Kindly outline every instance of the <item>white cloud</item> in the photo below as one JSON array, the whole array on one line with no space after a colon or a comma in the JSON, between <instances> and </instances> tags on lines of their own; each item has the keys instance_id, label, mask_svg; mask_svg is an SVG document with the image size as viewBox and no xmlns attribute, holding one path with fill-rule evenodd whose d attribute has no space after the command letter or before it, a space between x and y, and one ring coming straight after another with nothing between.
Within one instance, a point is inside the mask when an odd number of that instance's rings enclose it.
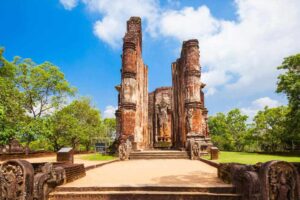
<instances>
[{"instance_id":1,"label":"white cloud","mask_svg":"<svg viewBox=\"0 0 300 200\"><path fill-rule=\"evenodd\" d=\"M115 112L117 109L117 107L110 105L108 106L106 106L104 113L103 118L115 118Z\"/></svg>"},{"instance_id":2,"label":"white cloud","mask_svg":"<svg viewBox=\"0 0 300 200\"><path fill-rule=\"evenodd\" d=\"M253 105L257 107L262 109L267 106L270 108L272 108L280 106L282 104L279 101L271 99L272 98L266 97L262 97L264 98L255 99L257 100L253 101Z\"/></svg>"},{"instance_id":3,"label":"white cloud","mask_svg":"<svg viewBox=\"0 0 300 200\"><path fill-rule=\"evenodd\" d=\"M160 27L159 32L164 36L169 36L174 37L180 40L180 41L189 39L193 38L206 37L213 34L217 32L220 25L219 21L213 18L211 14L209 9L205 6L201 6L195 10L193 7L186 7L181 10L169 10L161 14L161 19L158 25Z\"/></svg>"},{"instance_id":4,"label":"white cloud","mask_svg":"<svg viewBox=\"0 0 300 200\"><path fill-rule=\"evenodd\" d=\"M107 0L82 0L83 2L87 6L89 11L98 13L102 15L102 19L98 20L94 23L94 33L98 38L107 43L114 48L119 48L122 43L122 39L125 33L126 27L126 21L132 16L139 16L145 21L149 24L154 24L155 20L158 15L158 6L155 0L150 0L146 1L142 0L113 0L115 1ZM152 29L156 26L148 26L147 31L155 33Z\"/></svg>"},{"instance_id":5,"label":"white cloud","mask_svg":"<svg viewBox=\"0 0 300 200\"><path fill-rule=\"evenodd\" d=\"M160 34L166 36L176 38L180 40L191 38L198 38L200 42L201 58L201 63L208 71L202 75L204 82L207 81L207 88L224 87L223 91L237 91L236 94L244 94L239 91L245 91L249 94L274 90L278 73L276 66L280 65L284 57L291 55L300 51L300 42L299 38L300 32L300 1L296 0L276 0L272 1L248 0L237 0L236 5L238 21L219 20L214 17L206 6L201 6L197 8L186 8L176 11L173 10L164 12L161 16L160 26ZM234 73L234 76L229 75Z\"/></svg>"},{"instance_id":6,"label":"white cloud","mask_svg":"<svg viewBox=\"0 0 300 200\"><path fill-rule=\"evenodd\" d=\"M77 6L78 2L78 0L60 0L60 2L64 7L64 8L68 10L72 10L73 8Z\"/></svg>"},{"instance_id":7,"label":"white cloud","mask_svg":"<svg viewBox=\"0 0 300 200\"><path fill-rule=\"evenodd\" d=\"M252 102L250 107L242 108L241 107L241 111L245 114L248 115L250 120L254 119L253 118L259 110L263 110L267 105L268 108L272 108L277 107L282 105L282 103L276 100L272 99L269 97L261 97L263 98L259 98L253 101Z\"/></svg>"}]
</instances>

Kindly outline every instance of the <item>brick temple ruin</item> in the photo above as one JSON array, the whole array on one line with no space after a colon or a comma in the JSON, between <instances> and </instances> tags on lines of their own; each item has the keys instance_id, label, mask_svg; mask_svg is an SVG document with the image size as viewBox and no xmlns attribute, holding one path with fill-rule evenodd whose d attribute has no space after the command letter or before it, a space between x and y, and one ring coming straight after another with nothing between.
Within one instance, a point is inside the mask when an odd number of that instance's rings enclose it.
<instances>
[{"instance_id":1,"label":"brick temple ruin","mask_svg":"<svg viewBox=\"0 0 300 200\"><path fill-rule=\"evenodd\" d=\"M122 67L121 68L121 84L115 87L119 93L118 98L118 108L116 112L117 126L117 132L121 142L130 141L132 145L132 150L141 150L157 148L188 149L197 146L196 151L206 151L212 146L209 136L207 111L205 104L203 89L206 85L200 81L201 71L199 45L198 40L194 39L183 42L180 58L171 64L172 72L172 87L161 87L150 93L148 91L148 66L143 62L142 53L142 32L141 19L138 17L131 17L127 22L127 31L123 39Z\"/></svg>"},{"instance_id":2,"label":"brick temple ruin","mask_svg":"<svg viewBox=\"0 0 300 200\"><path fill-rule=\"evenodd\" d=\"M127 159L130 152L130 159L158 159L152 155L147 155L147 151L135 151L131 152L127 149L139 150L159 148L167 148L180 149L186 151L168 151L167 158L186 158L197 158L217 169L220 183L212 182L209 186L210 178L201 170L190 174L159 177L159 185L134 184L134 186L130 186L131 177L125 171L126 179L122 179L122 185L106 186L87 185L83 187L79 185L71 186L66 184L86 176L88 171L96 176L95 181L102 181L101 173L95 173L94 169L108 163L100 163L88 166L81 164L74 163L73 150L69 148L63 148L57 154L57 162L47 162L31 163L25 160L17 159L9 159L0 164L0 200L78 200L87 199L91 200L108 199L114 200L127 199L135 200L146 199L156 200L167 199L177 200L181 199L198 200L204 199L217 200L300 200L300 162L271 161L250 165L235 163L219 163L199 158L200 154L210 151L212 156L215 149L210 142L207 124L207 110L204 104L204 94L202 90L205 85L200 81L201 73L199 61L199 48L197 40L189 40L183 43L181 55L172 65L172 87L161 87L148 94L148 67L143 63L142 54L142 42L141 19L133 16L127 23L127 32L124 38L124 42L122 58L122 84L116 87L119 92L119 108L116 112L120 142L119 151L121 160ZM24 152L24 148L16 141L12 141L8 147L2 147L0 159L7 153L17 153ZM201 187L188 184L191 176L199 182L204 181ZM179 185L169 185L171 179L178 181ZM163 151L156 151L155 155L164 160L163 154L156 154ZM143 173L152 173L149 168L143 168ZM89 181L91 177L87 176L85 181ZM109 162L118 162L117 159ZM114 173L116 168L112 168Z\"/></svg>"}]
</instances>

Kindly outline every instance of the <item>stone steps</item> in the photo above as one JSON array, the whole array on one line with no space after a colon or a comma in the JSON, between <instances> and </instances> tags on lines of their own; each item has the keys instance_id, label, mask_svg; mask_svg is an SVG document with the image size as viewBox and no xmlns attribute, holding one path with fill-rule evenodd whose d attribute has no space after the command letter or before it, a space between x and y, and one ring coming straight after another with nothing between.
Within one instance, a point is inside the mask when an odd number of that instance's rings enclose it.
<instances>
[{"instance_id":1,"label":"stone steps","mask_svg":"<svg viewBox=\"0 0 300 200\"><path fill-rule=\"evenodd\" d=\"M191 200L240 200L242 199L240 195L234 193L234 189L232 186L224 187L190 187L152 186L140 187L91 187L81 188L59 187L53 192L49 195L49 200L81 200L85 199L94 200L124 200L122 199L139 200L143 199L146 200L166 200L170 199L175 200L180 200L184 199Z\"/></svg>"},{"instance_id":2,"label":"stone steps","mask_svg":"<svg viewBox=\"0 0 300 200\"><path fill-rule=\"evenodd\" d=\"M173 191L180 192L200 192L205 193L203 192L210 193L219 193L228 194L235 193L235 188L231 185L227 185L229 186L223 186L203 187L181 186L131 186L101 187L59 187L54 190L57 192L78 192L83 191L81 192L98 191L164 191L169 192Z\"/></svg>"},{"instance_id":3,"label":"stone steps","mask_svg":"<svg viewBox=\"0 0 300 200\"><path fill-rule=\"evenodd\" d=\"M163 151L144 151L138 152L138 151L130 153L129 159L133 160L134 159L189 159L189 157L186 151L165 151L161 150Z\"/></svg>"}]
</instances>

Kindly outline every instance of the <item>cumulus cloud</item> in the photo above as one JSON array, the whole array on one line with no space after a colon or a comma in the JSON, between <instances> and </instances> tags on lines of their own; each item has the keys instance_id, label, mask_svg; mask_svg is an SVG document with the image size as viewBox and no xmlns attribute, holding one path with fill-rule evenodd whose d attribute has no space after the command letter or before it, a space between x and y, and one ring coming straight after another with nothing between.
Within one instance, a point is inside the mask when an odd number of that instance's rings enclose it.
<instances>
[{"instance_id":1,"label":"cumulus cloud","mask_svg":"<svg viewBox=\"0 0 300 200\"><path fill-rule=\"evenodd\" d=\"M250 120L253 119L253 118L259 110L263 110L267 105L268 108L272 108L277 107L282 105L282 103L276 100L272 99L269 97L261 97L263 98L259 98L253 101L252 102L250 107L242 108L241 107L241 111L245 114L249 116Z\"/></svg>"},{"instance_id":2,"label":"cumulus cloud","mask_svg":"<svg viewBox=\"0 0 300 200\"><path fill-rule=\"evenodd\" d=\"M64 8L68 10L72 10L73 8L77 6L78 2L78 0L60 0L60 2L64 7Z\"/></svg>"},{"instance_id":3,"label":"cumulus cloud","mask_svg":"<svg viewBox=\"0 0 300 200\"><path fill-rule=\"evenodd\" d=\"M117 109L117 107L110 105L109 106L105 106L107 107L105 108L103 117L106 118L115 118L115 112Z\"/></svg>"},{"instance_id":4,"label":"cumulus cloud","mask_svg":"<svg viewBox=\"0 0 300 200\"><path fill-rule=\"evenodd\" d=\"M126 27L125 24L128 19L132 16L139 16L145 21L149 24L154 24L155 20L158 15L158 10L159 6L155 0L150 0L146 1L142 0L113 0L115 1L107 0L82 0L85 5L87 6L89 11L99 13L103 16L102 19L97 20L94 24L94 33L98 38L107 43L113 48L117 48L121 46L122 38L124 35ZM155 27L154 25L150 26L150 25L146 28L148 32L154 33L153 28Z\"/></svg>"},{"instance_id":5,"label":"cumulus cloud","mask_svg":"<svg viewBox=\"0 0 300 200\"><path fill-rule=\"evenodd\" d=\"M204 38L217 32L220 26L219 21L214 18L211 14L209 9L205 6L201 6L196 9L192 7L186 7L181 10L169 10L162 13L160 22L159 23L159 33L164 36L169 36L174 37L180 40L180 41L189 39L194 38L204 37Z\"/></svg>"},{"instance_id":6,"label":"cumulus cloud","mask_svg":"<svg viewBox=\"0 0 300 200\"><path fill-rule=\"evenodd\" d=\"M193 8L189 7L176 11L171 10L163 13L160 23L160 34L165 36L177 38L179 40L184 40L190 38L198 38L200 42L201 58L202 65L209 69L203 75L203 80L207 82L208 87L212 87L216 88L221 86L230 91L235 90L245 90L247 87L248 94L254 92L272 90L276 83L277 72L276 68L281 62L283 58L300 51L300 41L298 37L300 34L300 9L300 1L294 0L276 0L271 3L269 1L249 0L236 0L236 6L238 19L236 21L220 20L214 17L206 6L201 6L197 8Z\"/></svg>"}]
</instances>

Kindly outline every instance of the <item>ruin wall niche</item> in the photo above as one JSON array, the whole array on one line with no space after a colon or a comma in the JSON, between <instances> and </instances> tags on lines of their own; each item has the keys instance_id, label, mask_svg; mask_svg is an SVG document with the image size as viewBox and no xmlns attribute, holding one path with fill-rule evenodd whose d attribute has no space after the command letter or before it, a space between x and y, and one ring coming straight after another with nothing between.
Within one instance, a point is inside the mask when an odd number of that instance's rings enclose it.
<instances>
[{"instance_id":1,"label":"ruin wall niche","mask_svg":"<svg viewBox=\"0 0 300 200\"><path fill-rule=\"evenodd\" d=\"M154 147L158 147L162 146L166 147L170 147L172 146L173 120L173 94L172 87L163 87L156 89L154 92L150 93L149 104L149 118L149 123L153 123L148 125L151 126L150 133L148 133L152 135L153 141L151 141L154 145Z\"/></svg>"},{"instance_id":2,"label":"ruin wall niche","mask_svg":"<svg viewBox=\"0 0 300 200\"><path fill-rule=\"evenodd\" d=\"M137 82L135 78L127 77L123 77L122 86L122 102L125 103L130 103L135 104L137 100L137 92L138 92L136 88L137 88Z\"/></svg>"},{"instance_id":3,"label":"ruin wall niche","mask_svg":"<svg viewBox=\"0 0 300 200\"><path fill-rule=\"evenodd\" d=\"M116 112L117 126L119 130L120 141L124 142L128 139L133 143L133 149L141 149L146 148L149 142L148 129L148 67L143 63L142 54L142 38L141 19L138 17L131 17L127 22L127 31L123 39L122 69L121 72L122 76L121 85L115 88L119 91L119 98L118 109Z\"/></svg>"}]
</instances>

